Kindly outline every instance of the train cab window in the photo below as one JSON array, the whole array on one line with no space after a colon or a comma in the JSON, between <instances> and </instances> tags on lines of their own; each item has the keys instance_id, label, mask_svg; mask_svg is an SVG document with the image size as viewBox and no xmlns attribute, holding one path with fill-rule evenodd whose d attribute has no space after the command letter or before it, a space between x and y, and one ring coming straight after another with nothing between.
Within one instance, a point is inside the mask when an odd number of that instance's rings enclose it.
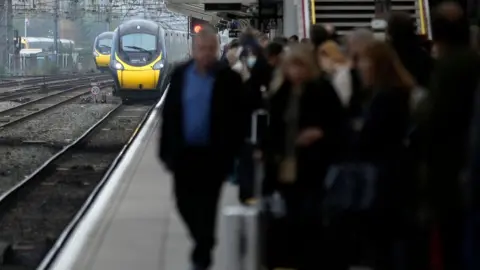
<instances>
[{"instance_id":1,"label":"train cab window","mask_svg":"<svg viewBox=\"0 0 480 270\"><path fill-rule=\"evenodd\" d=\"M110 38L102 38L97 40L96 48L100 53L105 54L110 54L111 47L112 43L112 39Z\"/></svg>"},{"instance_id":2,"label":"train cab window","mask_svg":"<svg viewBox=\"0 0 480 270\"><path fill-rule=\"evenodd\" d=\"M133 34L128 34L121 37L121 49L125 52L143 52L147 51L149 52L153 52L157 51L157 38L155 35L144 33L131 33Z\"/></svg>"}]
</instances>

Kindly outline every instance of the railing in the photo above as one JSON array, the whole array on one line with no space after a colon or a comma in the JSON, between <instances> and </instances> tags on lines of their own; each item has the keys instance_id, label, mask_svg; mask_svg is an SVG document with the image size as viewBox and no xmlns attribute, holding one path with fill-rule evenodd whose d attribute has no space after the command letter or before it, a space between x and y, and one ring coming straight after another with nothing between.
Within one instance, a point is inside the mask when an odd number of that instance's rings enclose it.
<instances>
[{"instance_id":1,"label":"railing","mask_svg":"<svg viewBox=\"0 0 480 270\"><path fill-rule=\"evenodd\" d=\"M310 8L311 22L312 26L314 24L316 24L316 15L315 0L310 0Z\"/></svg>"},{"instance_id":2,"label":"railing","mask_svg":"<svg viewBox=\"0 0 480 270\"><path fill-rule=\"evenodd\" d=\"M429 40L433 39L432 38L431 24L430 7L429 0L419 0L423 2L423 4L425 12L426 31L426 34Z\"/></svg>"}]
</instances>

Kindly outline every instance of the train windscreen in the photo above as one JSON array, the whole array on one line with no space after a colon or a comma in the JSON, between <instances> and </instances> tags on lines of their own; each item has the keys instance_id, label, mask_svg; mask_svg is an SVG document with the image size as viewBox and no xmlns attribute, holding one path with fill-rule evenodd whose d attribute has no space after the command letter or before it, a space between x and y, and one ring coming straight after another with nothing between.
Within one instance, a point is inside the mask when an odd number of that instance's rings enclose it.
<instances>
[{"instance_id":1,"label":"train windscreen","mask_svg":"<svg viewBox=\"0 0 480 270\"><path fill-rule=\"evenodd\" d=\"M111 50L112 40L111 38L102 38L97 41L96 48L100 53L105 54L110 54Z\"/></svg>"},{"instance_id":2,"label":"train windscreen","mask_svg":"<svg viewBox=\"0 0 480 270\"><path fill-rule=\"evenodd\" d=\"M157 52L157 38L155 35L143 33L133 33L131 34L123 35L121 38L121 49L125 52L146 52L144 51L153 52Z\"/></svg>"},{"instance_id":3,"label":"train windscreen","mask_svg":"<svg viewBox=\"0 0 480 270\"><path fill-rule=\"evenodd\" d=\"M120 37L120 52L119 57L124 61L131 65L136 66L142 66L146 65L157 58L161 51L158 47L157 36L155 35L144 33L130 33L132 34L127 34Z\"/></svg>"}]
</instances>

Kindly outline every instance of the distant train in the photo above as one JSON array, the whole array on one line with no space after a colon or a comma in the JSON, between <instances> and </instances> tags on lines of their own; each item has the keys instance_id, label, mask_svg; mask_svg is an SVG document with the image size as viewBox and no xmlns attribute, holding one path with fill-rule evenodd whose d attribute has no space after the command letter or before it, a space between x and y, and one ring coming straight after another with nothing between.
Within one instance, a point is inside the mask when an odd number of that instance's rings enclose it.
<instances>
[{"instance_id":1,"label":"distant train","mask_svg":"<svg viewBox=\"0 0 480 270\"><path fill-rule=\"evenodd\" d=\"M112 40L112 46L110 62L110 67L115 83L115 94L122 98L122 102L127 103L145 99L150 100L159 99L168 83L170 73L173 63L184 60L189 57L190 40L186 32L166 30L153 21L139 19L135 19L122 24L115 29Z\"/></svg>"},{"instance_id":2,"label":"distant train","mask_svg":"<svg viewBox=\"0 0 480 270\"><path fill-rule=\"evenodd\" d=\"M39 49L45 52L52 52L55 50L54 45L54 38L34 37L21 37L21 49ZM75 50L75 43L73 40L63 39L58 39L58 47L59 53L72 54Z\"/></svg>"},{"instance_id":3,"label":"distant train","mask_svg":"<svg viewBox=\"0 0 480 270\"><path fill-rule=\"evenodd\" d=\"M95 63L98 70L103 71L108 70L110 61L110 57L112 44L112 40L114 33L112 32L104 32L102 33L96 37L94 44L93 50L93 54Z\"/></svg>"}]
</instances>

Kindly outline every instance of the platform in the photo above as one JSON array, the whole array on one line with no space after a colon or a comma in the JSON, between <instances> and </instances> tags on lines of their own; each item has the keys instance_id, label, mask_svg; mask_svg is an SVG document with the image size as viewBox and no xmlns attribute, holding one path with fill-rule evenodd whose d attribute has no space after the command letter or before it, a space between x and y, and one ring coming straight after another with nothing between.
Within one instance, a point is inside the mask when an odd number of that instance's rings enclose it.
<instances>
[{"instance_id":1,"label":"platform","mask_svg":"<svg viewBox=\"0 0 480 270\"><path fill-rule=\"evenodd\" d=\"M58 260L52 269L65 270L174 270L189 269L188 255L190 243L183 224L179 219L173 203L173 195L171 191L171 177L162 167L157 157L158 123L149 127L150 131L141 141L135 156L129 163L117 186L108 200L105 207L97 221L92 223L87 216L67 244ZM236 188L225 183L221 205L236 204ZM221 250L225 250L220 244L217 248L214 270L223 270L228 269ZM88 232L81 232L88 221L92 227ZM223 227L219 218L218 235L222 235Z\"/></svg>"}]
</instances>

